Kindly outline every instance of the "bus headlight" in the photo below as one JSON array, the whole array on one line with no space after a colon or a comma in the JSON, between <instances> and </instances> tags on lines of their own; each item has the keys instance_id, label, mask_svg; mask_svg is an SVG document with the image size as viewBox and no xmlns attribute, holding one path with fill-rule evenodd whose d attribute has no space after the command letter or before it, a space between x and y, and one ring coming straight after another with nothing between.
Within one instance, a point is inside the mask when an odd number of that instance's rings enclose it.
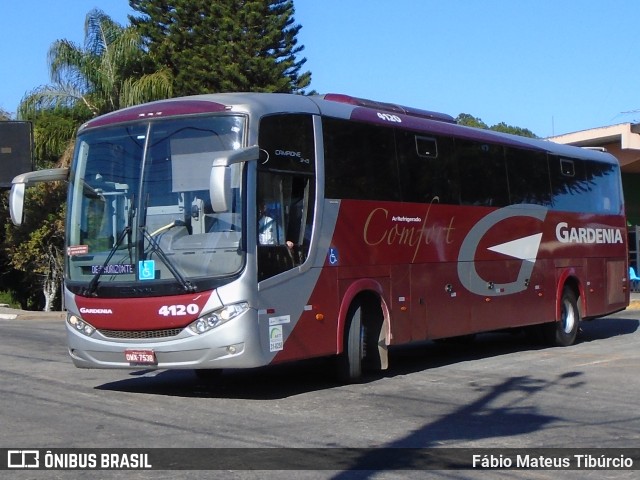
<instances>
[{"instance_id":1,"label":"bus headlight","mask_svg":"<svg viewBox=\"0 0 640 480\"><path fill-rule=\"evenodd\" d=\"M215 328L240 315L249 308L248 303L242 302L243 303L232 304L200 317L189 325L189 329L194 333L199 334L205 333Z\"/></svg>"},{"instance_id":2,"label":"bus headlight","mask_svg":"<svg viewBox=\"0 0 640 480\"><path fill-rule=\"evenodd\" d=\"M95 332L95 328L86 322L81 318L75 315L71 314L67 316L67 321L70 326L75 330L85 335L90 336Z\"/></svg>"}]
</instances>

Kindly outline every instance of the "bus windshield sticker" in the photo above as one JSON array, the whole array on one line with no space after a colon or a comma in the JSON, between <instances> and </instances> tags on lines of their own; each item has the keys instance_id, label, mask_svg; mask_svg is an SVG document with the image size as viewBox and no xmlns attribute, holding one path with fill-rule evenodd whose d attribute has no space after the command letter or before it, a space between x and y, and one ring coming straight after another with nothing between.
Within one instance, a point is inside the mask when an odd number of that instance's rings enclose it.
<instances>
[{"instance_id":1,"label":"bus windshield sticker","mask_svg":"<svg viewBox=\"0 0 640 480\"><path fill-rule=\"evenodd\" d=\"M88 254L89 250L89 246L87 245L73 245L67 247L67 255L69 256L84 255Z\"/></svg>"},{"instance_id":2,"label":"bus windshield sticker","mask_svg":"<svg viewBox=\"0 0 640 480\"><path fill-rule=\"evenodd\" d=\"M153 280L155 277L155 260L145 260L143 261L139 261L139 280Z\"/></svg>"},{"instance_id":3,"label":"bus windshield sticker","mask_svg":"<svg viewBox=\"0 0 640 480\"><path fill-rule=\"evenodd\" d=\"M134 265L130 264L110 264L106 265L91 265L91 274L96 275L99 273L103 275L119 275L134 274Z\"/></svg>"},{"instance_id":4,"label":"bus windshield sticker","mask_svg":"<svg viewBox=\"0 0 640 480\"><path fill-rule=\"evenodd\" d=\"M269 327L269 332L270 352L274 352L283 350L283 330L282 325L275 325Z\"/></svg>"}]
</instances>

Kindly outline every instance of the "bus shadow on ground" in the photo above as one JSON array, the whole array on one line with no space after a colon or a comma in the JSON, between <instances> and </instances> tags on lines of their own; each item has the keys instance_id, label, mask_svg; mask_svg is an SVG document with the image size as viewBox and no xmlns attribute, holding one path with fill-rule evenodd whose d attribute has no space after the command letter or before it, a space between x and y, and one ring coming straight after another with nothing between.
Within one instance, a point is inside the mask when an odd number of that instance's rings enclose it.
<instances>
[{"instance_id":1,"label":"bus shadow on ground","mask_svg":"<svg viewBox=\"0 0 640 480\"><path fill-rule=\"evenodd\" d=\"M545 343L534 333L525 329L517 329L512 331L491 332L477 335L473 340L457 339L449 339L439 342L426 342L399 347L393 349L392 367L387 376L406 374L467 361L483 359L520 352L559 348L550 346ZM640 328L640 321L634 318L623 318L605 317L582 322L576 345L609 339L616 337L635 333ZM431 358L423 358L427 355Z\"/></svg>"},{"instance_id":2,"label":"bus shadow on ground","mask_svg":"<svg viewBox=\"0 0 640 480\"><path fill-rule=\"evenodd\" d=\"M600 318L589 321L582 322L581 331L579 338L579 342L588 342L616 337L617 336L635 333L640 328L640 321L634 318L623 318L626 312L622 312L620 317L608 317Z\"/></svg>"},{"instance_id":3,"label":"bus shadow on ground","mask_svg":"<svg viewBox=\"0 0 640 480\"><path fill-rule=\"evenodd\" d=\"M243 370L225 370L219 377L208 380L199 379L191 370L147 370L130 372L129 378L96 386L100 390L200 398L229 398L259 400L275 400L311 392L343 387L336 379L333 359L313 359L279 365ZM422 342L391 348L390 353L390 368L386 371L364 376L362 383L374 382L383 379L415 373L458 363L490 358L520 352L550 348L537 342L523 331L480 334L472 341ZM632 334L638 330L640 321L630 318L603 318L583 323L577 343L585 343L608 339L618 336Z\"/></svg>"}]
</instances>

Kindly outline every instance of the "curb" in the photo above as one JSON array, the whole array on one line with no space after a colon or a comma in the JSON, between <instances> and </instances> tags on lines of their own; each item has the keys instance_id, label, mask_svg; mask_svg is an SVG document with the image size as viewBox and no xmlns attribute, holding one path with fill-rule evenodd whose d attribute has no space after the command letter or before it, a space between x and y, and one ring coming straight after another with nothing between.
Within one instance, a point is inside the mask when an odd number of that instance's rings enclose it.
<instances>
[{"instance_id":1,"label":"curb","mask_svg":"<svg viewBox=\"0 0 640 480\"><path fill-rule=\"evenodd\" d=\"M8 304L0 304L0 319L11 320L17 318L17 313L6 313L8 312L12 310L13 309L10 309Z\"/></svg>"},{"instance_id":2,"label":"curb","mask_svg":"<svg viewBox=\"0 0 640 480\"><path fill-rule=\"evenodd\" d=\"M13 320L17 319L20 320L57 319L64 320L67 312L61 311L52 312L34 311L27 311L9 308L2 305L0 305L0 320Z\"/></svg>"}]
</instances>

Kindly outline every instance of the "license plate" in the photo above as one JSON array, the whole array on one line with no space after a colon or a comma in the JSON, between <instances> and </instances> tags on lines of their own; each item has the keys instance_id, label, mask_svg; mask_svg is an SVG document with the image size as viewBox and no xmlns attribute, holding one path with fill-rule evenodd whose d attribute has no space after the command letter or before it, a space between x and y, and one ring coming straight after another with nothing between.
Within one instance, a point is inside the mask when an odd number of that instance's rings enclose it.
<instances>
[{"instance_id":1,"label":"license plate","mask_svg":"<svg viewBox=\"0 0 640 480\"><path fill-rule=\"evenodd\" d=\"M157 359L154 350L125 350L125 357L128 362L133 365L157 365Z\"/></svg>"}]
</instances>

